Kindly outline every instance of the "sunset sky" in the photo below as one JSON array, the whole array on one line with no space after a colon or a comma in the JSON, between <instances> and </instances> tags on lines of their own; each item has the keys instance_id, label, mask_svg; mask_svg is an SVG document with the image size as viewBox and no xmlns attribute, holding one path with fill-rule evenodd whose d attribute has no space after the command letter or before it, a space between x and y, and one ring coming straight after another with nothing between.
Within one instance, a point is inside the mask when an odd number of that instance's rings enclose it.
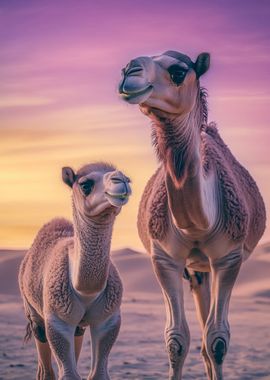
<instances>
[{"instance_id":1,"label":"sunset sky","mask_svg":"<svg viewBox=\"0 0 270 380\"><path fill-rule=\"evenodd\" d=\"M269 0L171 1L146 0L128 1L88 1L84 0L44 1L0 0L0 243L0 247L9 248L28 247L42 224L55 216L71 217L70 200L70 191L61 181L61 166L78 168L85 163L98 160L111 161L133 179L133 196L118 218L114 231L113 248L129 246L138 249L142 248L137 236L136 223L137 208L144 185L157 165L150 139L150 123L135 106L124 104L116 93L121 69L131 59L137 56L157 54L169 50L177 50L187 54L194 60L201 51L211 52L211 69L200 81L209 91L210 120L216 120L222 136L235 155L249 170L259 185L269 211L270 205L270 77L269 73L270 61L270 4ZM270 240L269 226L262 241Z\"/></svg>"}]
</instances>

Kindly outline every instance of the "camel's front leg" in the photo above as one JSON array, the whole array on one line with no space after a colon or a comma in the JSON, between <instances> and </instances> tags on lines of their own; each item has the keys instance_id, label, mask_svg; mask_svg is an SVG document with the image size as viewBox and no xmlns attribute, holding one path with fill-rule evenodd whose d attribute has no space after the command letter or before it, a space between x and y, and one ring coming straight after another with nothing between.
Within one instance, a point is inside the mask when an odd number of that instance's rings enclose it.
<instances>
[{"instance_id":1,"label":"camel's front leg","mask_svg":"<svg viewBox=\"0 0 270 380\"><path fill-rule=\"evenodd\" d=\"M110 378L108 372L108 357L112 347L115 342L118 335L120 329L121 321L120 311L118 311L109 318L101 323L97 324L92 324L90 327L91 338L92 354L92 359L91 372L87 380L109 380Z\"/></svg>"},{"instance_id":2,"label":"camel's front leg","mask_svg":"<svg viewBox=\"0 0 270 380\"><path fill-rule=\"evenodd\" d=\"M223 380L222 369L222 365L229 346L230 330L228 320L229 300L230 302L231 293L241 265L242 260L241 253L241 248L223 257L211 261L212 281L210 312L206 323L205 332L205 339L206 349L212 365L212 380Z\"/></svg>"},{"instance_id":3,"label":"camel's front leg","mask_svg":"<svg viewBox=\"0 0 270 380\"><path fill-rule=\"evenodd\" d=\"M184 312L183 285L182 275L185 264L185 260L181 259L177 261L169 256L165 252L155 249L153 250L152 258L153 266L158 280L161 286L165 302L166 314L165 340L169 358L170 365L169 376L169 380L180 380L182 377L182 368L189 348L190 340L189 331Z\"/></svg>"},{"instance_id":4,"label":"camel's front leg","mask_svg":"<svg viewBox=\"0 0 270 380\"><path fill-rule=\"evenodd\" d=\"M45 321L47 339L53 352L58 365L59 372L58 377L59 380L82 380L77 371L75 355L74 340L74 335L76 327L68 324L60 319L54 315L50 315Z\"/></svg>"}]
</instances>

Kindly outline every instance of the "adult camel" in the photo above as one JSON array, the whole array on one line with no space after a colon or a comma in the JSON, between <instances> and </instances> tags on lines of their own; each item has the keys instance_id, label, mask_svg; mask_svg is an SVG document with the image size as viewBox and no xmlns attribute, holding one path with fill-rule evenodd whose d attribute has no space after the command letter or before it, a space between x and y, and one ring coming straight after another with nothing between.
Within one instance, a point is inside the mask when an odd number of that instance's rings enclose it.
<instances>
[{"instance_id":1,"label":"adult camel","mask_svg":"<svg viewBox=\"0 0 270 380\"><path fill-rule=\"evenodd\" d=\"M173 51L168 51L160 55L151 57L140 57L132 60L123 70L119 90L121 97L130 104L138 104L142 112L152 120L153 144L160 162L159 168L149 181L142 196L138 218L138 228L140 237L152 260L154 270L163 292L167 318L165 332L165 339L170 361L169 379L174 380L182 379L182 369L189 347L190 340L189 331L185 316L182 279L183 273L190 281L197 311L203 333L202 351L208 378L214 380L222 380L222 364L229 347L230 330L228 320L228 309L232 290L242 263L250 255L264 232L265 226L265 209L263 201L256 184L246 169L241 166L224 143L213 123L207 124L207 105L205 91L200 87L199 78L209 69L210 57L209 53L200 53L195 63L186 55ZM210 291L210 271L212 279Z\"/></svg>"}]
</instances>

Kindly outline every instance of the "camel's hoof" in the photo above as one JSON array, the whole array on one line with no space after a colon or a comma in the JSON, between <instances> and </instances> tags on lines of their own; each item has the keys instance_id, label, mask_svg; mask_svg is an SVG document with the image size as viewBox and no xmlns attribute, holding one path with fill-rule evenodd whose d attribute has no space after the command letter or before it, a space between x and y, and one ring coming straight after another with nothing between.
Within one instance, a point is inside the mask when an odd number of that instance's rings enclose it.
<instances>
[{"instance_id":1,"label":"camel's hoof","mask_svg":"<svg viewBox=\"0 0 270 380\"><path fill-rule=\"evenodd\" d=\"M216 338L213 343L212 346L212 350L214 359L217 364L220 365L222 364L225 357L227 351L226 342L223 338Z\"/></svg>"}]
</instances>

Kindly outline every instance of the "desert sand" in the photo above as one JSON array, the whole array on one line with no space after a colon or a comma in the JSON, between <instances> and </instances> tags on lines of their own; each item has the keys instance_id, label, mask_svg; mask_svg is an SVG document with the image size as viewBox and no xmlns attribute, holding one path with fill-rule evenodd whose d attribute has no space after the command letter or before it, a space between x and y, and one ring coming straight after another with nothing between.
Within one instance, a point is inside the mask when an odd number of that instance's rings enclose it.
<instances>
[{"instance_id":1,"label":"desert sand","mask_svg":"<svg viewBox=\"0 0 270 380\"><path fill-rule=\"evenodd\" d=\"M163 337L165 315L161 293L151 268L151 264L148 256L129 249L123 249L112 253L113 259L119 269L125 288L122 310L122 327L117 341L110 356L110 372L112 380L135 379L146 380L167 379L168 363ZM224 364L224 374L226 380L239 380L270 379L270 244L265 244L257 249L251 257L243 266L233 293L230 310L231 340L229 351ZM1 250L0 255L0 380L34 380L37 362L34 342L23 345L26 322L17 283L18 269L25 251ZM192 295L185 280L185 301L187 317L191 334L191 347L184 368L184 374L183 379L206 379L203 364L200 355L200 339L201 335L194 308ZM90 350L89 331L85 333L84 345L79 363L79 370L82 378L86 380L90 364Z\"/></svg>"}]
</instances>

